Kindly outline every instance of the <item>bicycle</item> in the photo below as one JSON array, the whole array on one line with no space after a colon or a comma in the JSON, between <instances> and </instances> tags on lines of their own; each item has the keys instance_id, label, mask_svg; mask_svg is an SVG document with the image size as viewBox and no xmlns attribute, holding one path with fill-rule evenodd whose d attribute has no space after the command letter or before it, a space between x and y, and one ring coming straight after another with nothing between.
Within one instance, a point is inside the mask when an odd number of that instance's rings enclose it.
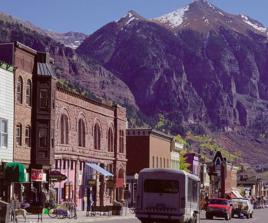
<instances>
[{"instance_id":1,"label":"bicycle","mask_svg":"<svg viewBox=\"0 0 268 223\"><path fill-rule=\"evenodd\" d=\"M54 218L62 219L67 218L71 219L73 218L77 219L76 206L74 203L69 202L65 202L55 207L49 207L48 209L48 213L49 217Z\"/></svg>"}]
</instances>

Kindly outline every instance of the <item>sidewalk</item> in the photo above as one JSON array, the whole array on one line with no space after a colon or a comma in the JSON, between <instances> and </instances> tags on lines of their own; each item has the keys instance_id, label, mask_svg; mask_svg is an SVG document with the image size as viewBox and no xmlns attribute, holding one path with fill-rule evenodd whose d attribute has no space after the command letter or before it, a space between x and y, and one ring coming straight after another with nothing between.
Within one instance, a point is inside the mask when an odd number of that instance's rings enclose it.
<instances>
[{"instance_id":1,"label":"sidewalk","mask_svg":"<svg viewBox=\"0 0 268 223\"><path fill-rule=\"evenodd\" d=\"M71 219L67 218L63 219L52 218L47 215L44 215L43 213L43 222L54 223L79 223L92 222L96 222L105 220L105 221L121 219L130 219L135 218L134 214L130 214L125 212L124 211L122 216L86 216L86 211L77 211L77 219ZM38 222L37 219L37 215L27 215L27 219L26 222L29 223L34 223ZM17 219L18 219L18 223L22 223L25 222L22 216L18 216Z\"/></svg>"}]
</instances>

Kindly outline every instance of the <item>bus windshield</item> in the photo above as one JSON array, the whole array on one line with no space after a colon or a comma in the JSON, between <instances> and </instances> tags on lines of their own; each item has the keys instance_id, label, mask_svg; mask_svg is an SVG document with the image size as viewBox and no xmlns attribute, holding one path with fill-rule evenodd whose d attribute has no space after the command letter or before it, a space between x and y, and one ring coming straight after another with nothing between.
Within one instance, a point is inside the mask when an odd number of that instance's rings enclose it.
<instances>
[{"instance_id":1,"label":"bus windshield","mask_svg":"<svg viewBox=\"0 0 268 223\"><path fill-rule=\"evenodd\" d=\"M144 192L151 193L178 193L179 191L179 182L175 180L166 180L150 179L146 179L144 183Z\"/></svg>"}]
</instances>

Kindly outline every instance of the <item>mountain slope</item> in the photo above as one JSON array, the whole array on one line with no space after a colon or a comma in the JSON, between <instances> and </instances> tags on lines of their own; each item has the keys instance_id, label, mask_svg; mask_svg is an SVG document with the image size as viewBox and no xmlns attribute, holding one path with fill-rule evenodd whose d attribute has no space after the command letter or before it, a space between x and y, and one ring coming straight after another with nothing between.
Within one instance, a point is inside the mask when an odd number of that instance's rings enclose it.
<instances>
[{"instance_id":1,"label":"mountain slope","mask_svg":"<svg viewBox=\"0 0 268 223\"><path fill-rule=\"evenodd\" d=\"M192 3L184 8L155 19L146 19L132 11L118 21L106 25L91 35L75 51L80 55L92 57L98 61L107 69L114 73L129 86L142 112L156 119L161 113L175 125L191 124L200 125L216 129L231 130L252 128L259 117L263 117L268 114L268 55L267 30L260 23L245 16L233 15L226 13L204 0L200 0ZM175 128L175 132L179 130Z\"/></svg>"},{"instance_id":2,"label":"mountain slope","mask_svg":"<svg viewBox=\"0 0 268 223\"><path fill-rule=\"evenodd\" d=\"M13 17L0 13L0 41L3 42L18 41L39 51L48 51L55 60L55 67L56 73L59 78L64 79L81 90L96 97L107 99L124 105L127 104L131 107L136 108L135 100L127 85L110 72L103 67L96 61L88 57L85 59L76 54L74 50L51 38L46 32L39 28L37 28L29 23L15 19Z\"/></svg>"}]
</instances>

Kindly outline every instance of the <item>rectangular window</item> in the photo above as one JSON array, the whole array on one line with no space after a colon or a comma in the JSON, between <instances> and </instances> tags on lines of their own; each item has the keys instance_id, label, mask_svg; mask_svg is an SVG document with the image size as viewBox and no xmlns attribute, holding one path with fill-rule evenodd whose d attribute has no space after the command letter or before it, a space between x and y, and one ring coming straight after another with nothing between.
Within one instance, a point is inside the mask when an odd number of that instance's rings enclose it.
<instances>
[{"instance_id":1,"label":"rectangular window","mask_svg":"<svg viewBox=\"0 0 268 223\"><path fill-rule=\"evenodd\" d=\"M7 148L8 144L8 121L4 119L0 119L0 147L2 147Z\"/></svg>"},{"instance_id":2,"label":"rectangular window","mask_svg":"<svg viewBox=\"0 0 268 223\"><path fill-rule=\"evenodd\" d=\"M48 90L46 89L40 89L40 108L43 109L47 109L48 107Z\"/></svg>"},{"instance_id":3,"label":"rectangular window","mask_svg":"<svg viewBox=\"0 0 268 223\"><path fill-rule=\"evenodd\" d=\"M32 146L31 145L31 129L28 125L28 127L26 127L25 132L25 145L28 147Z\"/></svg>"},{"instance_id":4,"label":"rectangular window","mask_svg":"<svg viewBox=\"0 0 268 223\"><path fill-rule=\"evenodd\" d=\"M40 128L39 131L39 146L42 147L47 147L48 145L48 129L46 128Z\"/></svg>"},{"instance_id":5,"label":"rectangular window","mask_svg":"<svg viewBox=\"0 0 268 223\"><path fill-rule=\"evenodd\" d=\"M20 146L22 145L22 128L21 124L18 124L16 127L16 144Z\"/></svg>"},{"instance_id":6,"label":"rectangular window","mask_svg":"<svg viewBox=\"0 0 268 223\"><path fill-rule=\"evenodd\" d=\"M146 179L144 183L144 192L151 193L178 193L179 191L179 181L175 180L166 180L150 179Z\"/></svg>"}]
</instances>

